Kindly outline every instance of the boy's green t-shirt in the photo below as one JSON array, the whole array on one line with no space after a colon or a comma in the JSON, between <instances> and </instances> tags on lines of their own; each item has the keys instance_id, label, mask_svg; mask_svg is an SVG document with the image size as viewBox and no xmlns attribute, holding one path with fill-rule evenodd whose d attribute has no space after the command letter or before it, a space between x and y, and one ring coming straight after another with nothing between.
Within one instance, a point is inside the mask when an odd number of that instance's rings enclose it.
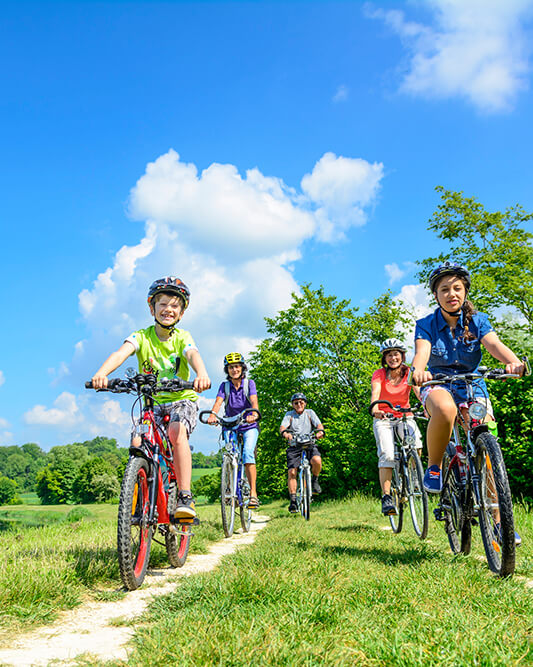
<instances>
[{"instance_id":1,"label":"boy's green t-shirt","mask_svg":"<svg viewBox=\"0 0 533 667\"><path fill-rule=\"evenodd\" d=\"M135 332L125 339L135 347L140 373L157 372L160 380L164 378L172 379L178 377L184 380L189 380L189 365L185 355L187 351L197 349L191 334L187 330L175 329L171 337L166 341L161 341L157 336L154 325ZM166 403L186 399L195 401L199 398L193 390L184 390L180 392L161 393L156 395L157 403ZM176 359L180 360L179 369L176 375Z\"/></svg>"}]
</instances>

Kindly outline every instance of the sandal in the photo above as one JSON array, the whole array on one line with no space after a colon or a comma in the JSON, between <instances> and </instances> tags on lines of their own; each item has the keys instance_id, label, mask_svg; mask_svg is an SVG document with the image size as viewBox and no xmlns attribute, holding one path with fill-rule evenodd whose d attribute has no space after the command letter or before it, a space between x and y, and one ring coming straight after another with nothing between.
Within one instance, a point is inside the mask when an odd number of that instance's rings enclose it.
<instances>
[{"instance_id":1,"label":"sandal","mask_svg":"<svg viewBox=\"0 0 533 667\"><path fill-rule=\"evenodd\" d=\"M251 496L248 503L248 508L250 509L254 509L258 508L260 504L258 498L254 496Z\"/></svg>"}]
</instances>

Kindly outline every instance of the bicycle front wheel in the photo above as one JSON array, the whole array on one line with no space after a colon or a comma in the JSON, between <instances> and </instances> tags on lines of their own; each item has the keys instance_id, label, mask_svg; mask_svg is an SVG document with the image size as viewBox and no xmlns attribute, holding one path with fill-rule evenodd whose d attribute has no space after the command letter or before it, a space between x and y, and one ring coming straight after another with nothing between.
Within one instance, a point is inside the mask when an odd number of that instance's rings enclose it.
<instances>
[{"instance_id":1,"label":"bicycle front wheel","mask_svg":"<svg viewBox=\"0 0 533 667\"><path fill-rule=\"evenodd\" d=\"M252 515L252 511L248 506L250 498L250 487L247 479L243 477L241 481L241 503L239 508L240 514L240 519L243 532L249 532L251 523Z\"/></svg>"},{"instance_id":2,"label":"bicycle front wheel","mask_svg":"<svg viewBox=\"0 0 533 667\"><path fill-rule=\"evenodd\" d=\"M504 459L497 439L489 433L482 433L477 437L475 442L477 451L476 462L480 480L479 484L480 504L479 523L488 565L491 570L503 577L513 575L515 568L515 536L513 512L511 494Z\"/></svg>"},{"instance_id":3,"label":"bicycle front wheel","mask_svg":"<svg viewBox=\"0 0 533 667\"><path fill-rule=\"evenodd\" d=\"M421 462L417 452L414 450L409 452L407 459L407 482L408 500L414 531L420 539L425 539L427 535L429 522L428 503L427 495L423 485L423 470Z\"/></svg>"},{"instance_id":4,"label":"bicycle front wheel","mask_svg":"<svg viewBox=\"0 0 533 667\"><path fill-rule=\"evenodd\" d=\"M392 476L390 494L397 513L396 515L389 515L390 524L393 531L396 534L401 532L403 525L403 517L404 505L402 501L402 497L403 493L402 488L402 480L398 468L398 462L396 462L395 466L392 470Z\"/></svg>"},{"instance_id":5,"label":"bicycle front wheel","mask_svg":"<svg viewBox=\"0 0 533 667\"><path fill-rule=\"evenodd\" d=\"M236 491L234 487L234 468L232 459L228 456L224 456L221 472L221 512L222 524L225 536L229 537L233 534L235 517Z\"/></svg>"},{"instance_id":6,"label":"bicycle front wheel","mask_svg":"<svg viewBox=\"0 0 533 667\"><path fill-rule=\"evenodd\" d=\"M301 513L305 520L309 521L310 517L310 506L312 493L311 486L311 474L309 468L304 468L301 478L301 503L300 507Z\"/></svg>"},{"instance_id":7,"label":"bicycle front wheel","mask_svg":"<svg viewBox=\"0 0 533 667\"><path fill-rule=\"evenodd\" d=\"M149 463L141 457L133 457L128 460L122 483L118 512L117 549L120 573L123 584L129 590L135 590L141 585L144 579L148 565L150 553L153 527L148 524L149 514Z\"/></svg>"},{"instance_id":8,"label":"bicycle front wheel","mask_svg":"<svg viewBox=\"0 0 533 667\"><path fill-rule=\"evenodd\" d=\"M442 470L447 472L446 481L441 492L440 501L443 510L444 524L451 550L455 554L462 553L466 555L470 553L471 547L471 521L468 517L463 497L466 491L462 489L461 470L457 463L450 467L450 462L455 454L455 446L449 442L443 458ZM471 501L468 506L471 508Z\"/></svg>"}]
</instances>

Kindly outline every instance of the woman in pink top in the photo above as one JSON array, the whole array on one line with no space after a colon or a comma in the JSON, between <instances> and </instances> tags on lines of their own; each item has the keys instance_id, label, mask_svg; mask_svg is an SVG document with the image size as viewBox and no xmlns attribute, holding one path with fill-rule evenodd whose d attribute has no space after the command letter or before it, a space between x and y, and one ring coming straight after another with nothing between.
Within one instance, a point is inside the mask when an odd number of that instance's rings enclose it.
<instances>
[{"instance_id":1,"label":"woman in pink top","mask_svg":"<svg viewBox=\"0 0 533 667\"><path fill-rule=\"evenodd\" d=\"M408 367L405 363L406 348L398 339L388 339L379 347L382 355L382 367L373 373L371 381L371 403L380 399L389 401L393 406L410 407L409 398L411 388L419 398L419 389L407 385ZM397 417L401 417L402 413L390 409L388 405L376 404L372 410L373 418L373 429L377 445L379 476L382 494L382 514L387 515L397 514L396 509L391 497L390 492L392 473L395 464L394 447L394 423L386 417L386 413L391 413ZM422 443L420 432L412 415L407 416L408 427L415 438L417 448L421 449Z\"/></svg>"}]
</instances>

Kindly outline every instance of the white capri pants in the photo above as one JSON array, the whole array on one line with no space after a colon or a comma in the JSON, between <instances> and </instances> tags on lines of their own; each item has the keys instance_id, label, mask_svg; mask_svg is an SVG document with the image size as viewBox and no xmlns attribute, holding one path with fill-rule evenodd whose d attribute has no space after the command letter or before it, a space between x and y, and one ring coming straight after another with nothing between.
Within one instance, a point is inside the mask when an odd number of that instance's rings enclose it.
<instances>
[{"instance_id":1,"label":"white capri pants","mask_svg":"<svg viewBox=\"0 0 533 667\"><path fill-rule=\"evenodd\" d=\"M401 437L403 429L403 422L391 422L388 418L382 419L373 418L373 430L375 437L377 446L378 462L378 468L394 468L395 462L395 458L394 454L395 450L394 440L395 428L397 434ZM415 440L415 446L419 451L422 447L422 440L420 432L415 420L413 417L408 417L406 426L408 433L414 436Z\"/></svg>"}]
</instances>

